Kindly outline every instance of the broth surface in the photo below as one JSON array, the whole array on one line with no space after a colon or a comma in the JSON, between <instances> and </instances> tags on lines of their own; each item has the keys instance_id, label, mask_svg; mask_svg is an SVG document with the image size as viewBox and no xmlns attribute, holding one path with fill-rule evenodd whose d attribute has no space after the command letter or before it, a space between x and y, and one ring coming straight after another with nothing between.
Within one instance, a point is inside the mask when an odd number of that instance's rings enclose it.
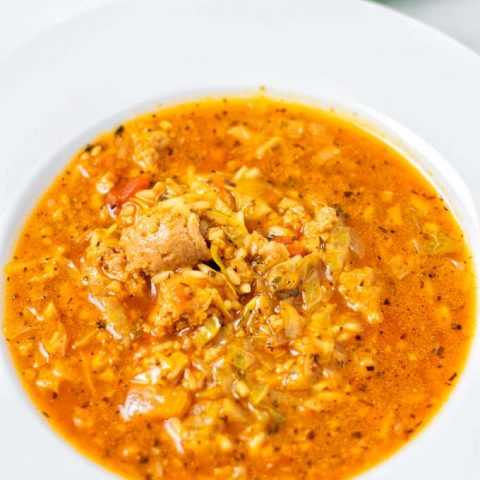
<instances>
[{"instance_id":1,"label":"broth surface","mask_svg":"<svg viewBox=\"0 0 480 480\"><path fill-rule=\"evenodd\" d=\"M446 399L461 372L473 333L475 311L473 262L459 226L440 195L405 159L377 138L331 113L261 97L250 99L207 100L164 109L134 119L99 137L76 155L39 201L28 219L5 271L7 281L4 332L19 375L37 407L59 433L90 458L127 478L147 480L186 478L290 479L346 479L374 465L403 446L428 421Z\"/></svg>"}]
</instances>

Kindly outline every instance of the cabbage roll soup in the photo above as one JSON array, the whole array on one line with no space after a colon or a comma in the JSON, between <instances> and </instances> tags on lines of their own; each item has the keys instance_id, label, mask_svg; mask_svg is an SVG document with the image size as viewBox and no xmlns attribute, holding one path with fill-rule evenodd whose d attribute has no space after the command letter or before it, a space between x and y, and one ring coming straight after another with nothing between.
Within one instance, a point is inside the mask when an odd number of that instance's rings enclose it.
<instances>
[{"instance_id":1,"label":"cabbage roll soup","mask_svg":"<svg viewBox=\"0 0 480 480\"><path fill-rule=\"evenodd\" d=\"M86 456L125 478L138 480L177 479L344 479L366 470L400 448L428 422L447 397L460 374L473 332L475 287L472 258L456 220L440 195L404 158L378 138L332 113L282 101L261 98L205 100L163 109L127 121L83 147L43 195L26 222L5 271L6 301L4 332L18 373L33 401L51 426Z\"/></svg>"}]
</instances>

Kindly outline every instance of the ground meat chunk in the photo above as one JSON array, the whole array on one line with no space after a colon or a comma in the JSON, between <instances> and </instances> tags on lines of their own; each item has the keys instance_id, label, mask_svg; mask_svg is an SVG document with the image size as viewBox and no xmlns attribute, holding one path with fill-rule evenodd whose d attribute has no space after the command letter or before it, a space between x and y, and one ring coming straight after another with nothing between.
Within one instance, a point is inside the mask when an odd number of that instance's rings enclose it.
<instances>
[{"instance_id":1,"label":"ground meat chunk","mask_svg":"<svg viewBox=\"0 0 480 480\"><path fill-rule=\"evenodd\" d=\"M147 130L132 136L134 147L132 160L139 165L143 169L147 171L154 171L156 166L160 159L160 152L167 147L169 143L169 136L164 130L155 130L153 131Z\"/></svg>"},{"instance_id":2,"label":"ground meat chunk","mask_svg":"<svg viewBox=\"0 0 480 480\"><path fill-rule=\"evenodd\" d=\"M273 240L271 240L261 246L258 250L258 255L264 259L266 264L271 267L289 258L290 255L287 248L282 244Z\"/></svg>"},{"instance_id":3,"label":"ground meat chunk","mask_svg":"<svg viewBox=\"0 0 480 480\"><path fill-rule=\"evenodd\" d=\"M289 226L295 230L299 230L303 226L304 222L308 219L308 215L304 206L298 201L285 197L280 201L279 206L279 211L282 216L283 222L285 226Z\"/></svg>"},{"instance_id":4,"label":"ground meat chunk","mask_svg":"<svg viewBox=\"0 0 480 480\"><path fill-rule=\"evenodd\" d=\"M100 269L108 278L114 280L125 281L126 277L126 259L123 250L117 246L107 244L99 241L98 243L87 248L85 257L87 266L93 266Z\"/></svg>"},{"instance_id":5,"label":"ground meat chunk","mask_svg":"<svg viewBox=\"0 0 480 480\"><path fill-rule=\"evenodd\" d=\"M175 269L179 267L193 266L199 263L210 259L210 252L200 231L199 217L185 209L168 208L160 205L148 213L140 217L134 225L124 229L121 236L120 243L126 254L128 270L141 270L150 275L154 275L162 271Z\"/></svg>"},{"instance_id":6,"label":"ground meat chunk","mask_svg":"<svg viewBox=\"0 0 480 480\"><path fill-rule=\"evenodd\" d=\"M338 219L335 209L327 206L325 206L315 209L315 219L311 221L305 223L304 228L304 233L305 237L310 238L317 237L325 232L330 231L336 223Z\"/></svg>"},{"instance_id":7,"label":"ground meat chunk","mask_svg":"<svg viewBox=\"0 0 480 480\"><path fill-rule=\"evenodd\" d=\"M254 232L245 238L244 245L251 257L258 257L262 260L263 264L266 268L270 268L277 264L286 260L290 257L288 250L284 245L276 241L267 239L257 232Z\"/></svg>"},{"instance_id":8,"label":"ground meat chunk","mask_svg":"<svg viewBox=\"0 0 480 480\"><path fill-rule=\"evenodd\" d=\"M215 300L221 301L221 297L219 291L215 288L204 286L200 287L193 285L189 285L185 284L179 280L178 273L174 273L171 277L164 280L157 285L157 300L150 314L149 319L154 328L157 335L162 335L166 332L174 333L187 328L193 328L203 324L212 312L212 308L217 316L222 314L214 308Z\"/></svg>"},{"instance_id":9,"label":"ground meat chunk","mask_svg":"<svg viewBox=\"0 0 480 480\"><path fill-rule=\"evenodd\" d=\"M103 271L109 278L124 281L125 279L126 259L123 251L119 248L103 245L98 246L99 252L100 263Z\"/></svg>"}]
</instances>

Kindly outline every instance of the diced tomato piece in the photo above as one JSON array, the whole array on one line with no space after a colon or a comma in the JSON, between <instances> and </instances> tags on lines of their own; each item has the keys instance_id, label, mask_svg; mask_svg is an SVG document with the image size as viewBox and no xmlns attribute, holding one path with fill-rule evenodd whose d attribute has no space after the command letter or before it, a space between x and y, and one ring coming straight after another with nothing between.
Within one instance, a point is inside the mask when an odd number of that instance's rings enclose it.
<instances>
[{"instance_id":1,"label":"diced tomato piece","mask_svg":"<svg viewBox=\"0 0 480 480\"><path fill-rule=\"evenodd\" d=\"M121 182L114 187L109 193L106 198L106 204L113 206L114 205L118 207L122 206L128 199L135 195L138 191L149 188L151 180L151 176L147 174L141 174L130 181L125 182Z\"/></svg>"},{"instance_id":2,"label":"diced tomato piece","mask_svg":"<svg viewBox=\"0 0 480 480\"><path fill-rule=\"evenodd\" d=\"M273 239L274 241L287 245L291 244L294 240L294 238L289 236L275 236Z\"/></svg>"},{"instance_id":3,"label":"diced tomato piece","mask_svg":"<svg viewBox=\"0 0 480 480\"><path fill-rule=\"evenodd\" d=\"M297 241L294 241L286 246L291 256L300 255L304 256L307 252L306 248L304 246L301 242Z\"/></svg>"},{"instance_id":4,"label":"diced tomato piece","mask_svg":"<svg viewBox=\"0 0 480 480\"><path fill-rule=\"evenodd\" d=\"M287 248L291 256L299 255L304 255L309 252L305 248L302 243L295 239L295 237L287 236L275 236L274 240L285 245Z\"/></svg>"}]
</instances>

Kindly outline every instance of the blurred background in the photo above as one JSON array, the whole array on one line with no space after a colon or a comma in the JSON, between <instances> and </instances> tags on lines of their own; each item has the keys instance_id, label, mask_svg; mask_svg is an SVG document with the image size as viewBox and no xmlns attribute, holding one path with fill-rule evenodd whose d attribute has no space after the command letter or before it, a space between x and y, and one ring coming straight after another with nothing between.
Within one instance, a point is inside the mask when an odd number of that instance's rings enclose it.
<instances>
[{"instance_id":1,"label":"blurred background","mask_svg":"<svg viewBox=\"0 0 480 480\"><path fill-rule=\"evenodd\" d=\"M376 3L380 3L395 9L432 26L444 32L460 41L480 54L480 0L376 0Z\"/></svg>"},{"instance_id":2,"label":"blurred background","mask_svg":"<svg viewBox=\"0 0 480 480\"><path fill-rule=\"evenodd\" d=\"M5 57L18 46L40 31L78 14L119 0L0 0L0 59ZM404 13L444 32L463 43L480 54L480 0L356 0L374 2ZM296 4L300 8L303 0L299 0ZM320 3L336 0L316 0ZM157 0L161 1L176 1L174 0Z\"/></svg>"}]
</instances>

